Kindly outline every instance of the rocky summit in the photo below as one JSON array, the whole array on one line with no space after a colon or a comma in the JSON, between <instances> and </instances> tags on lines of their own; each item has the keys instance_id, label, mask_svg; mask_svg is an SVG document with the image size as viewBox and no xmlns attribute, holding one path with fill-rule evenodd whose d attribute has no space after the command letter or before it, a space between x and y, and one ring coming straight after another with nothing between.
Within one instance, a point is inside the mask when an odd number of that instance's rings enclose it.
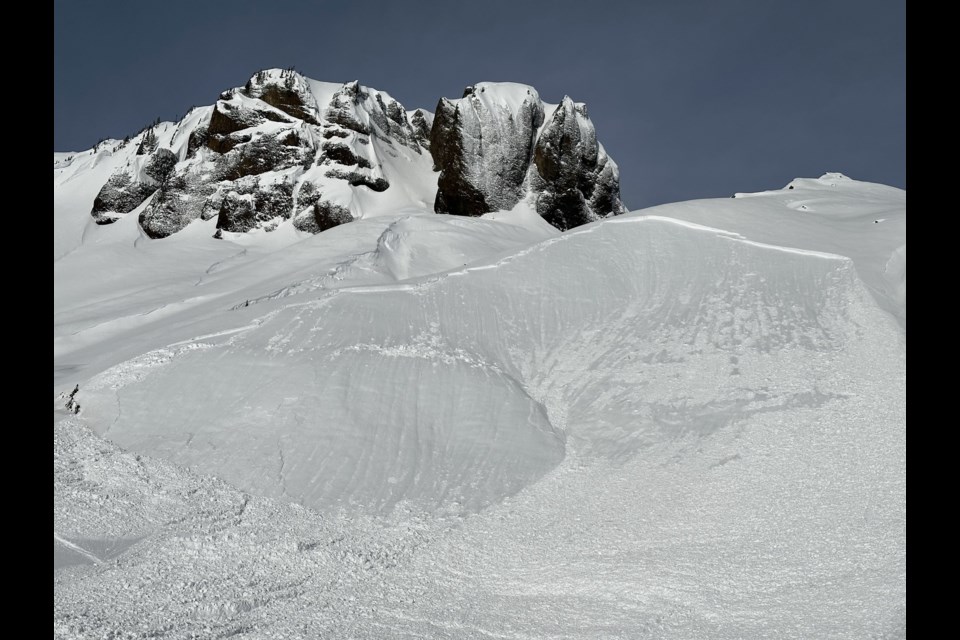
<instances>
[{"instance_id":1,"label":"rocky summit","mask_svg":"<svg viewBox=\"0 0 960 640\"><path fill-rule=\"evenodd\" d=\"M216 219L217 236L291 224L299 231L314 233L360 218L390 211L412 210L471 216L511 209L523 200L555 228L563 230L626 211L619 198L619 169L600 144L585 105L564 97L558 105L543 102L534 87L511 83L481 83L468 87L460 100L440 99L435 114L423 109L407 110L387 93L352 82L343 84L314 81L288 68L258 71L243 86L223 91L214 105L193 108L177 123L157 121L129 139L101 142L93 153L119 156L92 204L91 215L98 224L109 224L134 212L146 236L162 239L183 229L193 221Z\"/></svg>"}]
</instances>

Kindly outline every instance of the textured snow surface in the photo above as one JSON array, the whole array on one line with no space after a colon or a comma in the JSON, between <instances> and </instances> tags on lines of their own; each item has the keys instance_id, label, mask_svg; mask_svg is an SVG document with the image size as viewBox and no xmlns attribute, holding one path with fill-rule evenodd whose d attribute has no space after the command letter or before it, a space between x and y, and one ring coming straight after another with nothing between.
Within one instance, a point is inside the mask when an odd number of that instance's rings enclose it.
<instances>
[{"instance_id":1,"label":"textured snow surface","mask_svg":"<svg viewBox=\"0 0 960 640\"><path fill-rule=\"evenodd\" d=\"M905 192L829 174L817 180L795 180L782 190L668 205L598 222L561 234L524 207L474 220L408 210L347 224L305 239L275 232L216 242L199 223L163 242L142 242L132 216L106 228L75 226L69 208L55 199L55 395L80 384L78 416L55 409L55 637L660 638L905 638Z\"/></svg>"}]
</instances>

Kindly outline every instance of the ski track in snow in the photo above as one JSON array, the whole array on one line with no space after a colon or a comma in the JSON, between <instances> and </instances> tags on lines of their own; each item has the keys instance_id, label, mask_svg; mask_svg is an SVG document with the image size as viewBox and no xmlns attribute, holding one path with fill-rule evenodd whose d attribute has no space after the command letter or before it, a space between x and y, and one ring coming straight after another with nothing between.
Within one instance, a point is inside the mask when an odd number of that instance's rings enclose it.
<instances>
[{"instance_id":1,"label":"ski track in snow","mask_svg":"<svg viewBox=\"0 0 960 640\"><path fill-rule=\"evenodd\" d=\"M54 341L63 375L79 376L81 413L55 422L55 542L91 561L55 569L55 637L298 637L577 638L905 637L905 194L828 175L784 190L657 207L548 237L489 221L451 221L414 216L354 223L288 248L283 259L251 248L185 269L152 299L115 297L98 321L95 300L59 293L56 318L97 322ZM175 309L159 324L110 324L142 303ZM101 558L74 540L106 540L120 551ZM182 292L202 283L211 293L188 304ZM82 264L89 252L80 244L60 259ZM472 231L502 233L497 242L477 244Z\"/></svg>"},{"instance_id":2,"label":"ski track in snow","mask_svg":"<svg viewBox=\"0 0 960 640\"><path fill-rule=\"evenodd\" d=\"M62 537L55 532L54 532L53 537L55 542L60 544L69 549L78 553L95 564L102 564L102 560L94 554L71 542Z\"/></svg>"}]
</instances>

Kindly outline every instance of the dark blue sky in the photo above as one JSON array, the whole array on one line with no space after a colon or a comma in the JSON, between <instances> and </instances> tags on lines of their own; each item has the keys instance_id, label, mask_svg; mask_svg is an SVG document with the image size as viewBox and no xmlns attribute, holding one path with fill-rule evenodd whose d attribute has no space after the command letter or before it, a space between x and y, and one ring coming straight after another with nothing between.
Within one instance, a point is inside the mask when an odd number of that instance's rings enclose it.
<instances>
[{"instance_id":1,"label":"dark blue sky","mask_svg":"<svg viewBox=\"0 0 960 640\"><path fill-rule=\"evenodd\" d=\"M242 84L259 68L292 66L311 78L339 82L353 80L388 92L409 108L434 108L440 96L459 97L465 85L481 81L515 81L534 85L546 101L557 102L565 94L587 104L601 141L620 166L623 198L630 209L686 199L781 187L794 177L815 177L827 171L905 188L905 0L666 0L533 2L526 0L363 2L299 0L154 2L125 1L55 2L55 150L81 150L104 137L124 137L156 118L177 119L192 105L211 104L221 90Z\"/></svg>"}]
</instances>

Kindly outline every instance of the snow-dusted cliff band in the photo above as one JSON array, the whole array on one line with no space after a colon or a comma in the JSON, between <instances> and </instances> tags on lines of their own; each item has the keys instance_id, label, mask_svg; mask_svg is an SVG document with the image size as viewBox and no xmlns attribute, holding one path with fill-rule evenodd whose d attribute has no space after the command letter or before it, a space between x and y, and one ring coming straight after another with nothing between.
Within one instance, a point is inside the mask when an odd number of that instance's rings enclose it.
<instances>
[{"instance_id":1,"label":"snow-dusted cliff band","mask_svg":"<svg viewBox=\"0 0 960 640\"><path fill-rule=\"evenodd\" d=\"M314 233L382 211L409 208L471 216L511 209L523 199L552 225L562 230L626 211L619 197L619 170L600 145L584 105L564 97L559 105L544 103L533 87L510 83L482 83L467 88L462 99L439 101L437 116L421 108L410 112L386 93L351 82L342 85L311 80L291 70L270 69L256 73L243 87L223 91L215 105L193 109L178 123L155 123L132 138L99 144L96 152L123 157L101 187L90 213L99 224L109 224L135 211L143 231L153 239L176 233L195 220L217 219L217 233L241 233L261 228L270 231L287 222L302 231Z\"/></svg>"}]
</instances>

